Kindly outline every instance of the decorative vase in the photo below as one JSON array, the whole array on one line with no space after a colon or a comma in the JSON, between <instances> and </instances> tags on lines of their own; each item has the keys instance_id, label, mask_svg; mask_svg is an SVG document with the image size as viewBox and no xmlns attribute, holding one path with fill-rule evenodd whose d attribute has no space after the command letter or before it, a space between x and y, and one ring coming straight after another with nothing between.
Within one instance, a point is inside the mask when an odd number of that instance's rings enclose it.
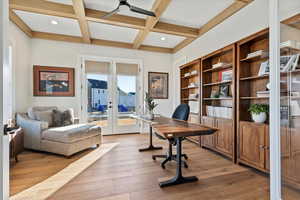
<instances>
[{"instance_id":1,"label":"decorative vase","mask_svg":"<svg viewBox=\"0 0 300 200\"><path fill-rule=\"evenodd\" d=\"M264 123L265 122L267 118L267 114L264 112L262 112L258 114L251 113L253 121L257 123Z\"/></svg>"},{"instance_id":2,"label":"decorative vase","mask_svg":"<svg viewBox=\"0 0 300 200\"><path fill-rule=\"evenodd\" d=\"M155 119L154 118L154 114L153 111L149 110L147 118L151 120Z\"/></svg>"}]
</instances>

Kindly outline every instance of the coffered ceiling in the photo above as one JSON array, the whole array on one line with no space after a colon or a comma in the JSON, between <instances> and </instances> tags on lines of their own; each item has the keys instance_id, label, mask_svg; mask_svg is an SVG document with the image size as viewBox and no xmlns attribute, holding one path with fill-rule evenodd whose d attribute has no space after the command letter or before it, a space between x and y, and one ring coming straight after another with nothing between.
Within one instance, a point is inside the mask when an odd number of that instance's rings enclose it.
<instances>
[{"instance_id":1,"label":"coffered ceiling","mask_svg":"<svg viewBox=\"0 0 300 200\"><path fill-rule=\"evenodd\" d=\"M253 0L167 0L128 0L131 4L145 9L154 11L157 17L149 17L131 12L128 9L122 10L117 14L105 19L101 17L118 6L119 0L14 0L10 0L10 19L22 30L30 37L35 38L92 44L151 51L167 53L175 53L189 44L202 35L228 18L253 1Z\"/></svg>"}]
</instances>

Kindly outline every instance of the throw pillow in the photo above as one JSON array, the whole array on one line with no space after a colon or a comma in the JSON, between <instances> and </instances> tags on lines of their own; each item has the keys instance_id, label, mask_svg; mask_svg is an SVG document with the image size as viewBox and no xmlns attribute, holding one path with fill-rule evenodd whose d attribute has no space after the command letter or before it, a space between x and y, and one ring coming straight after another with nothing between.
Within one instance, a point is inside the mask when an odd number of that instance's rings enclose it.
<instances>
[{"instance_id":1,"label":"throw pillow","mask_svg":"<svg viewBox=\"0 0 300 200\"><path fill-rule=\"evenodd\" d=\"M71 114L70 110L67 110L63 112L63 126L67 126L73 124L72 119L72 112Z\"/></svg>"},{"instance_id":2,"label":"throw pillow","mask_svg":"<svg viewBox=\"0 0 300 200\"><path fill-rule=\"evenodd\" d=\"M35 114L36 120L41 121L48 122L48 126L50 127L53 126L53 116L52 112L54 111L36 111Z\"/></svg>"},{"instance_id":3,"label":"throw pillow","mask_svg":"<svg viewBox=\"0 0 300 200\"><path fill-rule=\"evenodd\" d=\"M63 126L64 117L63 112L62 112L58 110L53 110L53 125L54 127L58 127Z\"/></svg>"}]
</instances>

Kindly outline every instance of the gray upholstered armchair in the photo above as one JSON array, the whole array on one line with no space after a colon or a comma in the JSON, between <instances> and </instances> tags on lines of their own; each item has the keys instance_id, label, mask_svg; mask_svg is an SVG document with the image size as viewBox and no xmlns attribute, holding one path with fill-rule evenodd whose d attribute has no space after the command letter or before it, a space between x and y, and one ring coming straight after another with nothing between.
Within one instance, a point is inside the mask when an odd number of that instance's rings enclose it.
<instances>
[{"instance_id":1,"label":"gray upholstered armchair","mask_svg":"<svg viewBox=\"0 0 300 200\"><path fill-rule=\"evenodd\" d=\"M70 156L78 152L96 145L99 146L101 143L101 128L93 124L77 124L75 119L72 110L68 110L71 115L71 119L69 125L56 127L51 118L51 113L55 110L59 109L56 107L31 107L27 113L17 113L17 124L24 129L24 147L28 149L50 152L67 156Z\"/></svg>"}]
</instances>

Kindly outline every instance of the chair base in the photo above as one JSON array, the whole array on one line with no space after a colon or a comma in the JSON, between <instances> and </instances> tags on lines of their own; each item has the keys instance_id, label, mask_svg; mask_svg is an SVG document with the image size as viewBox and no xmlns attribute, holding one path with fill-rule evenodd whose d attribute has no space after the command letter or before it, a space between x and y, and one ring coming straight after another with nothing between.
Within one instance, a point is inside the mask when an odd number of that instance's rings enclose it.
<instances>
[{"instance_id":1,"label":"chair base","mask_svg":"<svg viewBox=\"0 0 300 200\"><path fill-rule=\"evenodd\" d=\"M173 161L177 161L176 159L176 155L153 155L152 158L154 160L156 160L156 158L166 158L161 162L161 166L164 170L165 168L165 164L168 162ZM188 168L188 166L186 162L184 161L182 161L183 166L186 168ZM186 154L185 154L182 154L182 158L183 156L187 161L188 157Z\"/></svg>"}]
</instances>

